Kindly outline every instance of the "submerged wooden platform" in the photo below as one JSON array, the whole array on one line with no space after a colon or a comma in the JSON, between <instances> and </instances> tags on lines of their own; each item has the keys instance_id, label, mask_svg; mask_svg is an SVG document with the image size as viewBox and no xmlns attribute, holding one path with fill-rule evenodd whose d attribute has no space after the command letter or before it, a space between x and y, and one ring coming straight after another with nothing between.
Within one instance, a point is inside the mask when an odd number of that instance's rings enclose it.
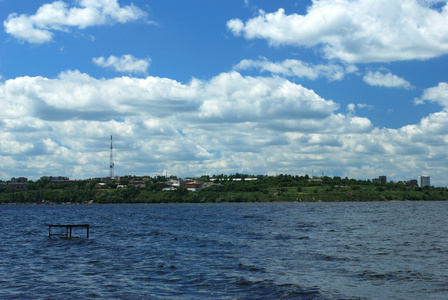
<instances>
[{"instance_id":1,"label":"submerged wooden platform","mask_svg":"<svg viewBox=\"0 0 448 300\"><path fill-rule=\"evenodd\" d=\"M55 225L56 224L47 224L49 227L49 237L56 236L65 236L67 239L72 238L72 228L78 227L82 227L86 228L86 237L89 238L89 224L67 224L63 225L59 224ZM51 229L55 227L56 228L66 228L66 233L53 233L52 234Z\"/></svg>"}]
</instances>

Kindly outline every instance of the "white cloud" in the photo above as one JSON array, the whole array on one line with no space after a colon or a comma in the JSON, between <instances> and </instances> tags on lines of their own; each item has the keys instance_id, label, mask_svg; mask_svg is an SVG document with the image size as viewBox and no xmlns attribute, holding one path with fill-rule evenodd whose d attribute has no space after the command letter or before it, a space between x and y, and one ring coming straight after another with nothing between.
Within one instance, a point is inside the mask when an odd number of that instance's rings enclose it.
<instances>
[{"instance_id":1,"label":"white cloud","mask_svg":"<svg viewBox=\"0 0 448 300\"><path fill-rule=\"evenodd\" d=\"M245 77L236 72L223 73L213 78L206 87L206 96L199 110L199 116L209 122L237 122L278 120L315 119L323 119L329 116L332 112L338 108L338 105L332 101L325 100L312 91L307 89L300 85L294 84L284 79L279 78Z\"/></svg>"},{"instance_id":2,"label":"white cloud","mask_svg":"<svg viewBox=\"0 0 448 300\"><path fill-rule=\"evenodd\" d=\"M416 104L423 104L425 100L426 101L434 102L439 104L445 108L445 109L448 108L448 85L446 82L442 82L438 84L438 86L426 89L423 94L421 98L422 99L415 99Z\"/></svg>"},{"instance_id":3,"label":"white cloud","mask_svg":"<svg viewBox=\"0 0 448 300\"><path fill-rule=\"evenodd\" d=\"M375 86L380 86L392 88L392 87L399 88L403 88L407 89L411 88L411 84L409 82L402 78L397 76L390 73L383 73L379 71L373 72L369 71L363 78L364 81L370 85Z\"/></svg>"},{"instance_id":4,"label":"white cloud","mask_svg":"<svg viewBox=\"0 0 448 300\"><path fill-rule=\"evenodd\" d=\"M29 151L33 147L32 143L27 142L23 142L21 143L14 140L13 141L11 137L8 139L3 136L1 141L0 142L0 153L9 154L15 154Z\"/></svg>"},{"instance_id":5,"label":"white cloud","mask_svg":"<svg viewBox=\"0 0 448 300\"><path fill-rule=\"evenodd\" d=\"M321 45L326 57L330 59L336 58L351 63L386 62L416 59L426 59L439 56L448 53L448 8L447 4L441 9L432 9L430 5L422 5L418 0L360 0L356 1L342 0L314 0L306 15L291 14L287 16L282 8L273 13L267 13L260 11L258 16L245 22L235 18L227 22L227 27L237 36L243 35L246 39L267 39L272 46L286 45L301 46L312 46Z\"/></svg>"},{"instance_id":6,"label":"white cloud","mask_svg":"<svg viewBox=\"0 0 448 300\"><path fill-rule=\"evenodd\" d=\"M142 79L126 77L110 79L96 79L77 71L69 71L60 74L58 78L52 79L40 77L20 77L13 80L7 80L0 91L0 95L4 100L1 116L12 118L30 115L41 119L60 120L100 118L105 119L118 116L153 115L158 117L186 113L190 119L196 117L196 121L212 123L233 122L243 122L250 120L320 119L328 117L339 106L335 103L322 98L310 90L281 78L245 77L236 72L223 73L213 78L208 82L194 79L187 86L167 78L147 77Z\"/></svg>"},{"instance_id":7,"label":"white cloud","mask_svg":"<svg viewBox=\"0 0 448 300\"><path fill-rule=\"evenodd\" d=\"M295 76L301 78L307 78L313 80L323 76L332 81L335 80L342 80L346 73L353 73L358 69L352 66L348 66L345 68L342 66L334 64L322 65L316 65L298 60L290 59L280 62L271 62L264 58L258 61L254 60L243 60L233 67L237 70L245 70L253 68L261 69L259 71L267 71L275 74L279 74L285 76Z\"/></svg>"},{"instance_id":8,"label":"white cloud","mask_svg":"<svg viewBox=\"0 0 448 300\"><path fill-rule=\"evenodd\" d=\"M11 13L4 22L5 31L20 40L36 44L40 44L50 42L53 38L53 31L68 31L70 27L75 27L82 29L89 27L114 23L125 23L134 21L145 17L145 12L133 5L121 7L116 0L79 0L79 7L71 7L66 3L62 1L57 1L47 4L42 5L34 15L30 15Z\"/></svg>"},{"instance_id":9,"label":"white cloud","mask_svg":"<svg viewBox=\"0 0 448 300\"><path fill-rule=\"evenodd\" d=\"M363 110L363 108L372 109L373 107L374 106L363 103L358 103L357 106L358 108L362 108Z\"/></svg>"},{"instance_id":10,"label":"white cloud","mask_svg":"<svg viewBox=\"0 0 448 300\"><path fill-rule=\"evenodd\" d=\"M356 105L352 103L347 105L347 110L352 113L355 113L356 110L355 109Z\"/></svg>"},{"instance_id":11,"label":"white cloud","mask_svg":"<svg viewBox=\"0 0 448 300\"><path fill-rule=\"evenodd\" d=\"M24 15L10 14L7 19L4 23L5 31L10 34L21 40L27 41L31 43L39 44L51 41L53 36L52 32L48 30L35 28L34 24L32 22L28 17Z\"/></svg>"},{"instance_id":12,"label":"white cloud","mask_svg":"<svg viewBox=\"0 0 448 300\"><path fill-rule=\"evenodd\" d=\"M143 59L138 59L131 55L123 55L119 58L115 56L111 56L107 59L103 57L93 58L93 62L97 65L104 68L113 68L115 71L129 73L147 73L147 69L149 68L151 60L149 58Z\"/></svg>"}]
</instances>

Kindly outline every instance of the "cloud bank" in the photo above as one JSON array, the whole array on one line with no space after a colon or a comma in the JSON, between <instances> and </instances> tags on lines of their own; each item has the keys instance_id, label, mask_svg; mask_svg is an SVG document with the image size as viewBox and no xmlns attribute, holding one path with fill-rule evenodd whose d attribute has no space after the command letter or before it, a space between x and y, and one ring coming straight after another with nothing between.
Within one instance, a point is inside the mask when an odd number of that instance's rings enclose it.
<instances>
[{"instance_id":1,"label":"cloud bank","mask_svg":"<svg viewBox=\"0 0 448 300\"><path fill-rule=\"evenodd\" d=\"M372 178L386 172L390 178L433 167L442 173L448 170L438 163L447 156L444 141L448 141L448 116L446 110L430 115L417 124L395 130L374 128L370 120L349 114L341 114L337 103L323 98L311 90L281 77L258 77L244 76L235 71L220 74L208 80L194 79L186 85L171 79L148 76L144 78L120 77L109 79L97 79L78 71L66 71L55 78L33 77L20 77L0 83L0 97L2 104L0 115L0 159L3 167L0 176L7 177L21 174L8 174L7 170L25 169L36 177L50 174L81 178L108 175L109 135L113 133L117 174L160 174L166 171L181 176L241 172L264 174L273 170L279 173L309 174L313 168L331 175ZM422 98L445 103L440 93L446 88L446 83L441 83L437 88L425 90Z\"/></svg>"}]
</instances>

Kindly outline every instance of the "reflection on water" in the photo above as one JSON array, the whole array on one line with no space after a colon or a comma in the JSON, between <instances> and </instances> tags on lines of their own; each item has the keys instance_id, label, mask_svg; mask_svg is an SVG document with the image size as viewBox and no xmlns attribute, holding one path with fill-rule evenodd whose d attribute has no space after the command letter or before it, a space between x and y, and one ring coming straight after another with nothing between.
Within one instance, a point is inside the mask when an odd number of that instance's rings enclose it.
<instances>
[{"instance_id":1,"label":"reflection on water","mask_svg":"<svg viewBox=\"0 0 448 300\"><path fill-rule=\"evenodd\" d=\"M103 298L136 299L196 298L241 299L444 299L448 298L448 202L368 202L362 203L280 203L258 204L185 204L139 205L0 205L0 298L82 299ZM85 239L85 229L73 232L79 239L48 238L48 227L44 224L90 224L90 239Z\"/></svg>"}]
</instances>

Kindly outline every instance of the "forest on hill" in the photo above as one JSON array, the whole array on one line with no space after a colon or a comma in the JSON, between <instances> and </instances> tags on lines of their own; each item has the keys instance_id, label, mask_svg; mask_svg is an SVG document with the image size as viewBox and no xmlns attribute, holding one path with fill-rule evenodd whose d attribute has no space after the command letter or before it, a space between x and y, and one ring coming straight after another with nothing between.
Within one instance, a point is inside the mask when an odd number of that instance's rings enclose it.
<instances>
[{"instance_id":1,"label":"forest on hill","mask_svg":"<svg viewBox=\"0 0 448 300\"><path fill-rule=\"evenodd\" d=\"M444 187L423 186L425 187L412 186L402 183L374 183L369 180L360 180L336 177L329 177L311 178L307 175L303 176L284 175L270 176L263 175L253 176L241 174L234 175L221 175L207 176L191 179L197 185L202 187L196 191L191 191L184 187L173 187L166 189L167 184L171 178L160 177L138 177L139 182L145 183L137 186L131 184L132 180L125 177L118 181L112 181L101 183L101 180L82 180L66 182L56 184L44 179L28 182L25 190L20 191L6 186L0 187L0 203L35 203L40 204L47 203L183 203L255 202L302 202L325 201L376 201L409 200L448 200L448 189Z\"/></svg>"}]
</instances>

